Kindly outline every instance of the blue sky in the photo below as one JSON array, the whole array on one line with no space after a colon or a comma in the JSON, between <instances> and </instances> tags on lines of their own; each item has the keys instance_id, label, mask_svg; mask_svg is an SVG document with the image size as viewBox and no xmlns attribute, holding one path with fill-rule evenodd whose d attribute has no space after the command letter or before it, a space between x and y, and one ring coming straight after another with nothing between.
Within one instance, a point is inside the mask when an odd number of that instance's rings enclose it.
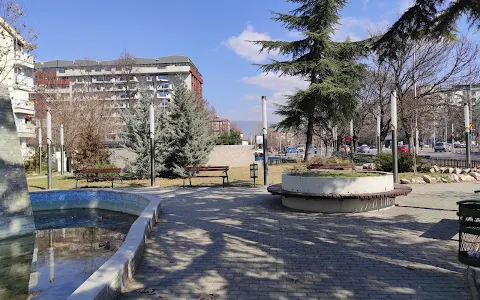
<instances>
[{"instance_id":1,"label":"blue sky","mask_svg":"<svg viewBox=\"0 0 480 300\"><path fill-rule=\"evenodd\" d=\"M269 102L269 111L274 111L273 103L283 103L284 95L294 92L296 88L304 88L307 84L297 78L287 77L280 78L275 74L262 75L252 63L265 62L276 55L257 54L259 49L244 40L271 39L295 39L299 34L287 31L270 19L270 10L285 12L292 8L291 4L281 0L245 0L241 1L203 0L184 0L170 1L148 0L129 1L125 0L90 0L76 1L54 0L22 0L21 4L26 8L28 26L33 27L39 35L35 56L37 61L61 59L71 60L88 58L99 60L116 59L124 49L137 57L157 57L169 55L185 55L190 57L199 69L204 79L204 95L217 110L220 116L235 120L257 120L261 119L260 106L260 95L266 95ZM334 39L341 40L349 36L353 39L360 39L366 36L368 31L385 29L414 1L410 0L351 0L341 13L342 19ZM269 117L272 122L279 118L270 113Z\"/></svg>"}]
</instances>

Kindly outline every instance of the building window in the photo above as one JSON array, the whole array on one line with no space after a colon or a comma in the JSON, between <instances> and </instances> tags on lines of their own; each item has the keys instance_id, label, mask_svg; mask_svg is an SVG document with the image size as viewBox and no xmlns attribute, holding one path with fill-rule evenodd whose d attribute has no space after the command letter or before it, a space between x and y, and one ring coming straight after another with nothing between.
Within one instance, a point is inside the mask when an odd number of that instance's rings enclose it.
<instances>
[{"instance_id":1,"label":"building window","mask_svg":"<svg viewBox=\"0 0 480 300\"><path fill-rule=\"evenodd\" d=\"M158 97L165 97L169 95L170 94L166 91L161 91L157 93Z\"/></svg>"},{"instance_id":2,"label":"building window","mask_svg":"<svg viewBox=\"0 0 480 300\"><path fill-rule=\"evenodd\" d=\"M59 68L58 71L60 73L65 73L65 68Z\"/></svg>"}]
</instances>

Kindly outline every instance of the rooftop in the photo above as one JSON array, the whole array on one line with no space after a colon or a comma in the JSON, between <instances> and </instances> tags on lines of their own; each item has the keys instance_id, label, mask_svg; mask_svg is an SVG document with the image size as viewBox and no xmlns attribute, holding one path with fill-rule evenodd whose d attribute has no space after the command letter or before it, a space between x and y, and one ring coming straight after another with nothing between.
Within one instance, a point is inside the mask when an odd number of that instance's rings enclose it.
<instances>
[{"instance_id":1,"label":"rooftop","mask_svg":"<svg viewBox=\"0 0 480 300\"><path fill-rule=\"evenodd\" d=\"M118 60L110 60L102 61L90 60L77 60L73 61L65 60L57 60L41 62L35 62L35 69L52 68L84 67L105 66L114 66L118 64ZM190 64L198 72L197 68L190 58L186 56L164 56L166 57L152 58L134 58L135 64L136 65L168 64L185 63Z\"/></svg>"}]
</instances>

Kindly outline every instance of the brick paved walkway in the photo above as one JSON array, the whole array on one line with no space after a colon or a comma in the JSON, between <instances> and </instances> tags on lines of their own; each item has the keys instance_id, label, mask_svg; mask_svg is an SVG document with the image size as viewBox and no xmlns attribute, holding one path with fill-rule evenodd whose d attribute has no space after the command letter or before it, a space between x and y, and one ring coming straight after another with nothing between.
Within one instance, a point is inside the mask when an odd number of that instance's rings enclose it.
<instances>
[{"instance_id":1,"label":"brick paved walkway","mask_svg":"<svg viewBox=\"0 0 480 300\"><path fill-rule=\"evenodd\" d=\"M215 188L181 189L164 194L163 211L163 222L157 225L148 245L137 274L124 295L124 299L469 299L469 291L464 276L465 267L456 261L457 239L456 200L474 197L473 190L480 188L477 183L458 183L460 184L414 185L412 195L398 199L399 206L381 211L349 215L326 215L295 212L282 207L280 198L267 194L259 189L237 188Z\"/></svg>"}]
</instances>

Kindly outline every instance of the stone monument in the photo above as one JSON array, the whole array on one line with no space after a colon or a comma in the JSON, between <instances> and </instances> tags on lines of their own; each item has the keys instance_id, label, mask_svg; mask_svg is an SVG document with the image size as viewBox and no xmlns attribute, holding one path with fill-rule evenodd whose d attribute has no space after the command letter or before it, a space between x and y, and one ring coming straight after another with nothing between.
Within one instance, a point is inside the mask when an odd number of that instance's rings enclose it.
<instances>
[{"instance_id":1,"label":"stone monument","mask_svg":"<svg viewBox=\"0 0 480 300\"><path fill-rule=\"evenodd\" d=\"M9 92L7 86L0 84L0 299L26 299L28 295L28 285L35 239L35 229L22 155Z\"/></svg>"}]
</instances>

